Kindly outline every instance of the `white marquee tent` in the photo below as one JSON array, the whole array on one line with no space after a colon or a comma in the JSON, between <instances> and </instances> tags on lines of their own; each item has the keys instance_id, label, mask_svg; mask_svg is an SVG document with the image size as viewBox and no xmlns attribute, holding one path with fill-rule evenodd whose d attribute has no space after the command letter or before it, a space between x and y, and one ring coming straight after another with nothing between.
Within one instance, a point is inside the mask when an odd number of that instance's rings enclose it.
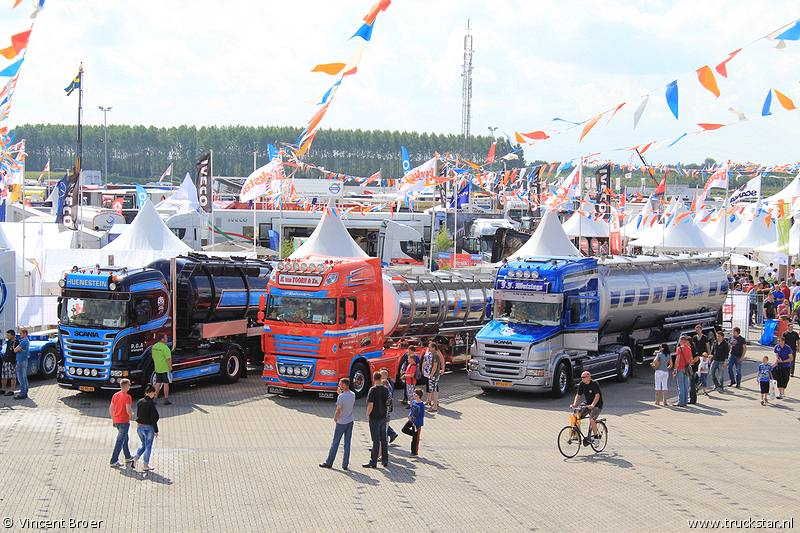
<instances>
[{"instance_id":1,"label":"white marquee tent","mask_svg":"<svg viewBox=\"0 0 800 533\"><path fill-rule=\"evenodd\" d=\"M566 256L580 256L581 254L569 239L558 219L557 212L547 210L537 228L529 240L518 250L509 259L528 256L543 256L547 257Z\"/></svg>"},{"instance_id":2,"label":"white marquee tent","mask_svg":"<svg viewBox=\"0 0 800 533\"><path fill-rule=\"evenodd\" d=\"M331 202L321 214L321 218L317 226L309 238L296 250L290 255L291 259L303 258L312 255L335 257L346 257L365 258L369 257L351 237L338 214L334 210Z\"/></svg>"}]
</instances>

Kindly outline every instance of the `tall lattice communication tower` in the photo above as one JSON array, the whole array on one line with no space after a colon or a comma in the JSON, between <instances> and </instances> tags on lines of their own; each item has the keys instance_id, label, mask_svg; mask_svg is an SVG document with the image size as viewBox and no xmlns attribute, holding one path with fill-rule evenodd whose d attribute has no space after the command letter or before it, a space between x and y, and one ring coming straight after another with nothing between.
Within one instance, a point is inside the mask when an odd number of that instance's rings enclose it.
<instances>
[{"instance_id":1,"label":"tall lattice communication tower","mask_svg":"<svg viewBox=\"0 0 800 533\"><path fill-rule=\"evenodd\" d=\"M472 59L473 55L471 30L468 18L466 29L466 34L464 38L464 58L462 78L463 78L462 95L462 157L470 158L470 134L471 112L472 82L471 76L472 72Z\"/></svg>"}]
</instances>

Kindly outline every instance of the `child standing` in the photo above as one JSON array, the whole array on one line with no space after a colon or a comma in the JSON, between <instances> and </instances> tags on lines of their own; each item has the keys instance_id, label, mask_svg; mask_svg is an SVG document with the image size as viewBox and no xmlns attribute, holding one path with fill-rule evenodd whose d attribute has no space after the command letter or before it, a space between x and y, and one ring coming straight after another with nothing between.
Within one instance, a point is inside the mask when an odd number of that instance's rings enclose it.
<instances>
[{"instance_id":1,"label":"child standing","mask_svg":"<svg viewBox=\"0 0 800 533\"><path fill-rule=\"evenodd\" d=\"M770 388L770 384L772 377L772 367L769 363L769 356L764 356L762 360L762 364L759 365L758 370L758 378L760 386L761 396L761 405L768 403L768 396Z\"/></svg>"},{"instance_id":2,"label":"child standing","mask_svg":"<svg viewBox=\"0 0 800 533\"><path fill-rule=\"evenodd\" d=\"M421 428L424 423L425 404L422 402L423 394L422 389L418 388L414 390L410 413L408 420L402 429L402 432L412 437L411 452L411 456L418 456L418 450Z\"/></svg>"},{"instance_id":3,"label":"child standing","mask_svg":"<svg viewBox=\"0 0 800 533\"><path fill-rule=\"evenodd\" d=\"M708 352L703 352L701 361L699 365L699 375L703 394L707 396L708 394L706 389L707 385L707 381L710 370L710 361Z\"/></svg>"},{"instance_id":4,"label":"child standing","mask_svg":"<svg viewBox=\"0 0 800 533\"><path fill-rule=\"evenodd\" d=\"M416 384L416 374L418 361L416 355L414 346L410 346L408 352L405 372L404 373L404 379L407 398L411 399L414 393L414 389ZM401 404L407 405L405 399Z\"/></svg>"}]
</instances>

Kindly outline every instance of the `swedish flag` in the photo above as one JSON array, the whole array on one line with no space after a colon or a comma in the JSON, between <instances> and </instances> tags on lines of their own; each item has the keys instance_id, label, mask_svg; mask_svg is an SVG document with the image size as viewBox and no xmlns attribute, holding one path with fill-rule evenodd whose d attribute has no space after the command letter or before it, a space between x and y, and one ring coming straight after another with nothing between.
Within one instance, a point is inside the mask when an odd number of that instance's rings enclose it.
<instances>
[{"instance_id":1,"label":"swedish flag","mask_svg":"<svg viewBox=\"0 0 800 533\"><path fill-rule=\"evenodd\" d=\"M79 70L78 74L71 82L68 87L65 88L66 95L70 95L74 90L79 89L81 84L82 70Z\"/></svg>"}]
</instances>

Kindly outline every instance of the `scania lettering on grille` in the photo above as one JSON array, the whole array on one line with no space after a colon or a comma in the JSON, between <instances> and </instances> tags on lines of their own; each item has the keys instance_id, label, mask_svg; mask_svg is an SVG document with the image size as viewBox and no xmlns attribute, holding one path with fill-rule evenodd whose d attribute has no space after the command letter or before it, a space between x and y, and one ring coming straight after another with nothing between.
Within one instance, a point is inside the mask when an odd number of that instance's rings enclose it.
<instances>
[{"instance_id":1,"label":"scania lettering on grille","mask_svg":"<svg viewBox=\"0 0 800 533\"><path fill-rule=\"evenodd\" d=\"M75 336L90 337L94 337L99 338L99 334L97 332L87 331L75 331L74 334Z\"/></svg>"},{"instance_id":2,"label":"scania lettering on grille","mask_svg":"<svg viewBox=\"0 0 800 533\"><path fill-rule=\"evenodd\" d=\"M512 343L512 341L506 340L498 340L500 339L496 340L495 341L496 344L511 345Z\"/></svg>"}]
</instances>

